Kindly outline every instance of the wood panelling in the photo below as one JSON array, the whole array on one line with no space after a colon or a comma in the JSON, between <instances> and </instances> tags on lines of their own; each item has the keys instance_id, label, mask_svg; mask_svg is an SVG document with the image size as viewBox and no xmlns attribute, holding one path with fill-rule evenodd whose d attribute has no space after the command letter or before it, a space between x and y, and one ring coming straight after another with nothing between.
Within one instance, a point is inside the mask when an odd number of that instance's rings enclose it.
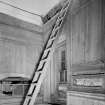
<instances>
[{"instance_id":1,"label":"wood panelling","mask_svg":"<svg viewBox=\"0 0 105 105\"><path fill-rule=\"evenodd\" d=\"M41 49L42 49L42 45L43 43L41 34L36 33L25 30L20 28L14 27L8 25L0 24L0 75L1 79L6 76L24 76L28 78L31 78L32 75L36 64L40 55Z\"/></svg>"},{"instance_id":2,"label":"wood panelling","mask_svg":"<svg viewBox=\"0 0 105 105\"><path fill-rule=\"evenodd\" d=\"M73 59L72 63L74 64L79 63L83 63L96 60L99 59L101 59L102 55L102 44L103 40L102 42L101 25L101 8L100 3L98 0L94 2L90 2L89 4L82 8L78 9L78 11L77 11L73 14L72 15L72 24L71 28L72 34L72 61Z\"/></svg>"},{"instance_id":3,"label":"wood panelling","mask_svg":"<svg viewBox=\"0 0 105 105\"><path fill-rule=\"evenodd\" d=\"M72 8L69 13L71 18L69 22L71 24L67 26L71 27L70 28L70 34L66 34L69 39L67 39L67 43L69 43L68 47L70 47L67 52L70 53L71 56L68 61L69 62L68 65L71 65L69 69L70 79L69 78L70 84L67 94L67 105L104 105L105 103L104 97L105 91L105 86L104 88L105 82L105 77L104 79L105 74L104 55L104 31L103 24L104 19L103 17L104 13L103 12L103 8L105 4L101 4L103 0L85 0L83 4L82 2L84 1L80 0L74 0L75 3L74 3Z\"/></svg>"},{"instance_id":4,"label":"wood panelling","mask_svg":"<svg viewBox=\"0 0 105 105\"><path fill-rule=\"evenodd\" d=\"M86 49L85 53L86 53L85 55L87 63L89 61L93 61L98 59L102 59L103 43L102 27L102 17L101 19L102 15L102 11L101 6L102 8L101 1L97 0L98 1L90 2L92 3L88 5L88 12L87 16L88 18L87 22L88 20L87 25L88 23L87 29L86 42L86 46L85 50Z\"/></svg>"},{"instance_id":5,"label":"wood panelling","mask_svg":"<svg viewBox=\"0 0 105 105\"><path fill-rule=\"evenodd\" d=\"M67 59L67 72L68 83L72 84L72 74L75 78L75 75L82 74L83 74L85 78L85 75L100 75L101 73L103 74L105 73L103 60L104 60L103 52L104 52L103 44L104 42L104 37L102 27L102 4L102 0L73 0L73 7L71 7L62 27L60 34L61 35L58 39L58 45L62 43L62 41L66 40ZM48 86L47 86L49 90L48 92L48 96L50 94L56 99L60 97L56 96L57 92L56 92L58 80L59 80L59 72L58 67L59 65L57 64L59 59L57 54L57 50L55 50L53 60L51 60L51 64L49 68L50 72L49 73L50 76L47 76L46 82L45 84L46 86L48 82ZM47 81L50 81L50 85L49 87L49 82ZM44 38L46 39L46 35ZM75 102L75 98L74 96L74 100Z\"/></svg>"},{"instance_id":6,"label":"wood panelling","mask_svg":"<svg viewBox=\"0 0 105 105\"><path fill-rule=\"evenodd\" d=\"M72 16L72 53L73 51L72 56L72 63L83 63L85 59L84 51L85 47L85 39L86 25L86 12L83 10L80 11L82 12L77 12L76 14Z\"/></svg>"},{"instance_id":7,"label":"wood panelling","mask_svg":"<svg viewBox=\"0 0 105 105\"><path fill-rule=\"evenodd\" d=\"M84 64L89 65L89 64L93 65L97 62L102 63L103 59L104 59L103 54L104 51L103 50L104 37L102 27L102 0L90 0L90 1L83 3L79 1L74 5L75 6L70 8L72 8L69 12L69 17L70 19L68 20L69 22L67 26L69 27L69 35L66 31L67 37L67 43L68 49L67 47L68 57L70 52L70 57L68 61L68 67L72 62L73 66L76 65L78 69L78 63L79 65ZM86 66L86 70L88 69ZM72 9L75 8L77 9ZM85 72L85 67L84 70ZM77 5L78 3L78 7ZM70 50L69 48L70 46Z\"/></svg>"}]
</instances>

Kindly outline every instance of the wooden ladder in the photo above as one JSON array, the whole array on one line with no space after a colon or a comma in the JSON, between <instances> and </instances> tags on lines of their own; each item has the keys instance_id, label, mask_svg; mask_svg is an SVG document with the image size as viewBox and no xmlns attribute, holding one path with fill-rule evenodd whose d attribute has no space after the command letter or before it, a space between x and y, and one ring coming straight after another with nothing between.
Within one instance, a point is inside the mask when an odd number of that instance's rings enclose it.
<instances>
[{"instance_id":1,"label":"wooden ladder","mask_svg":"<svg viewBox=\"0 0 105 105\"><path fill-rule=\"evenodd\" d=\"M58 36L59 29L61 28L62 23L64 19L70 4L70 0L65 0L63 3L62 9L59 11L58 16L54 25L51 31L51 34L50 34L46 43L44 47L40 58L37 66L34 73L31 84L30 85L29 89L23 103L23 105L34 105L35 102L38 94L40 90L40 88L44 78L45 78L48 68L49 64L49 62L53 54L54 48L56 41L56 40Z\"/></svg>"}]
</instances>

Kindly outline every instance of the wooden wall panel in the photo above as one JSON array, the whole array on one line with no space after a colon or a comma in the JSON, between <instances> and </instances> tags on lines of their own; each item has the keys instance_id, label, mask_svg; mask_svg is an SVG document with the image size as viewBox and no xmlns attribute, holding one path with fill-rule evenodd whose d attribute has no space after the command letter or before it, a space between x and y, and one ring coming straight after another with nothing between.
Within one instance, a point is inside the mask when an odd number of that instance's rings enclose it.
<instances>
[{"instance_id":1,"label":"wooden wall panel","mask_svg":"<svg viewBox=\"0 0 105 105\"><path fill-rule=\"evenodd\" d=\"M83 8L85 9L80 11L82 12L79 11L75 13L72 17L72 31L71 29L72 33L72 59L73 61L71 62L75 64L76 63L83 63L85 59L85 51L84 53L85 49L85 42L86 28L86 11L85 10L87 9Z\"/></svg>"},{"instance_id":2,"label":"wooden wall panel","mask_svg":"<svg viewBox=\"0 0 105 105\"><path fill-rule=\"evenodd\" d=\"M88 25L87 28L86 44L86 52L85 50L86 56L86 60L87 62L97 60L102 58L102 52L103 48L101 47L103 47L102 42L103 42L102 38L103 40L102 29L102 11L101 7L102 9L101 1L97 0L98 1L91 2L88 6L88 11L87 18L88 16L87 25Z\"/></svg>"},{"instance_id":3,"label":"wooden wall panel","mask_svg":"<svg viewBox=\"0 0 105 105\"><path fill-rule=\"evenodd\" d=\"M97 0L96 1L92 0L94 1L90 0L88 4L81 7L74 11L72 11L71 16L71 24L73 24L68 27L72 26L71 27L71 32L72 38L69 43L73 43L71 44L72 50L72 63L74 64L78 64L82 63L82 64L84 63L93 62L97 60L99 60L103 58L102 53L103 55L103 41L104 37L103 39L102 28L102 8L101 1Z\"/></svg>"},{"instance_id":4,"label":"wooden wall panel","mask_svg":"<svg viewBox=\"0 0 105 105\"><path fill-rule=\"evenodd\" d=\"M71 91L72 89L75 91L80 91L79 88L79 86L74 87L72 79L77 76L80 78L80 77L84 76L83 78L83 80L86 76L88 79L90 74L91 76L95 75L98 81L99 78L97 77L101 74L105 74L105 66L103 62L104 60L104 40L103 19L104 21L103 15L102 0L91 0L87 3L79 6L75 5L73 5L79 7L71 10L69 13L70 20L68 20L70 30L69 35L67 32L67 37L69 37L69 39L67 39L67 47L71 47L69 48L67 48L68 55L68 57L70 52L70 58L67 57L67 59L70 59L68 65L70 65L70 67L68 71L70 75L70 82L72 86L73 84ZM87 87L87 89L82 87L81 90L85 92L89 92L89 91L93 92L92 88ZM97 88L97 93L101 93L99 88L98 90ZM96 89L94 86L93 89Z\"/></svg>"},{"instance_id":5,"label":"wooden wall panel","mask_svg":"<svg viewBox=\"0 0 105 105\"><path fill-rule=\"evenodd\" d=\"M20 28L14 27L8 25L0 24L0 77L1 77L0 79L2 79L2 77L9 76L23 76L28 78L32 78L31 77L34 71L35 66L38 60L38 58L40 55L40 54L42 47L42 39L41 35L36 32L37 33L31 32L30 32L26 30Z\"/></svg>"}]
</instances>

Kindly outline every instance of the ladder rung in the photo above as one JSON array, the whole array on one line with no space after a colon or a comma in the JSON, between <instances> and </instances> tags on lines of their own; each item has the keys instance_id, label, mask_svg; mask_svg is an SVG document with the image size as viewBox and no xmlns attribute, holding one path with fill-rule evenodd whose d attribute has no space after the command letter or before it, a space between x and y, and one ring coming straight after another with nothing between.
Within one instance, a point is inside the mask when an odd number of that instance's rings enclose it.
<instances>
[{"instance_id":1,"label":"ladder rung","mask_svg":"<svg viewBox=\"0 0 105 105\"><path fill-rule=\"evenodd\" d=\"M65 15L63 15L63 14L67 14L63 12L66 12L68 7L65 7L62 11L61 13L64 18ZM63 13L63 14L62 14Z\"/></svg>"},{"instance_id":2,"label":"ladder rung","mask_svg":"<svg viewBox=\"0 0 105 105\"><path fill-rule=\"evenodd\" d=\"M54 40L49 40L48 43L47 48L46 46L47 49L51 48L54 42Z\"/></svg>"},{"instance_id":3,"label":"ladder rung","mask_svg":"<svg viewBox=\"0 0 105 105\"><path fill-rule=\"evenodd\" d=\"M36 84L38 80L42 73L43 72L37 71L35 74L34 78L33 79L32 83L34 83L35 86L35 82ZM33 84L31 84L31 85L32 85Z\"/></svg>"},{"instance_id":4,"label":"ladder rung","mask_svg":"<svg viewBox=\"0 0 105 105\"><path fill-rule=\"evenodd\" d=\"M37 71L34 73L37 75L42 73L42 71L38 71L38 68Z\"/></svg>"},{"instance_id":5,"label":"ladder rung","mask_svg":"<svg viewBox=\"0 0 105 105\"><path fill-rule=\"evenodd\" d=\"M64 13L62 16L58 17L60 19L57 21L63 20L63 15L65 15Z\"/></svg>"},{"instance_id":6,"label":"ladder rung","mask_svg":"<svg viewBox=\"0 0 105 105\"><path fill-rule=\"evenodd\" d=\"M59 25L59 21L58 21L55 26L54 29L55 30L59 29L60 28Z\"/></svg>"},{"instance_id":7,"label":"ladder rung","mask_svg":"<svg viewBox=\"0 0 105 105\"><path fill-rule=\"evenodd\" d=\"M62 19L58 21L57 22L54 28L56 28L54 29L60 28L60 27L62 23Z\"/></svg>"},{"instance_id":8,"label":"ladder rung","mask_svg":"<svg viewBox=\"0 0 105 105\"><path fill-rule=\"evenodd\" d=\"M57 36L58 30L57 30L51 35L51 39Z\"/></svg>"},{"instance_id":9,"label":"ladder rung","mask_svg":"<svg viewBox=\"0 0 105 105\"><path fill-rule=\"evenodd\" d=\"M46 51L45 49L44 54L42 58L42 60L47 59L50 52L50 50Z\"/></svg>"},{"instance_id":10,"label":"ladder rung","mask_svg":"<svg viewBox=\"0 0 105 105\"><path fill-rule=\"evenodd\" d=\"M30 97L32 97L33 94L35 89L36 89L36 85L33 84L32 83L27 96Z\"/></svg>"},{"instance_id":11,"label":"ladder rung","mask_svg":"<svg viewBox=\"0 0 105 105\"><path fill-rule=\"evenodd\" d=\"M60 21L61 18L62 20L65 15L65 9L60 15L60 16L58 17Z\"/></svg>"},{"instance_id":12,"label":"ladder rung","mask_svg":"<svg viewBox=\"0 0 105 105\"><path fill-rule=\"evenodd\" d=\"M37 83L41 75L41 73L40 72L36 72L36 74L37 74L32 82L33 83L35 83L33 84Z\"/></svg>"},{"instance_id":13,"label":"ladder rung","mask_svg":"<svg viewBox=\"0 0 105 105\"><path fill-rule=\"evenodd\" d=\"M28 95L27 93L27 97L31 99L32 97L32 95L30 94Z\"/></svg>"},{"instance_id":14,"label":"ladder rung","mask_svg":"<svg viewBox=\"0 0 105 105\"><path fill-rule=\"evenodd\" d=\"M47 61L42 62L44 61L40 62L39 66L37 70L38 71L42 71L46 62Z\"/></svg>"},{"instance_id":15,"label":"ladder rung","mask_svg":"<svg viewBox=\"0 0 105 105\"><path fill-rule=\"evenodd\" d=\"M36 88L36 84L31 84L28 92L27 96L30 96L35 88Z\"/></svg>"},{"instance_id":16,"label":"ladder rung","mask_svg":"<svg viewBox=\"0 0 105 105\"><path fill-rule=\"evenodd\" d=\"M61 25L63 20L61 19L58 23L59 28L60 26Z\"/></svg>"},{"instance_id":17,"label":"ladder rung","mask_svg":"<svg viewBox=\"0 0 105 105\"><path fill-rule=\"evenodd\" d=\"M42 71L42 69L43 69L46 62L46 61L41 60L41 61L37 70L38 71Z\"/></svg>"}]
</instances>

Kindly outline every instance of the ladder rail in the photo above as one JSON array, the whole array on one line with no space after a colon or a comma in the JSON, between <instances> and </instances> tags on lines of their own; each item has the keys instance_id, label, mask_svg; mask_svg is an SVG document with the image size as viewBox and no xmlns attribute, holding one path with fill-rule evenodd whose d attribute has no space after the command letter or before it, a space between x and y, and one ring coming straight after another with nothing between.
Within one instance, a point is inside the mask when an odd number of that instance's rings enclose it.
<instances>
[{"instance_id":1,"label":"ladder rail","mask_svg":"<svg viewBox=\"0 0 105 105\"><path fill-rule=\"evenodd\" d=\"M70 0L66 0L66 5L64 5L59 13L59 14L54 25L48 38L44 47L42 51L42 53L40 57L37 65L35 69L35 71L32 78L32 83L31 83L28 91L24 101L23 105L34 105L35 102L39 91L44 78L45 78L46 74L50 61L51 58L53 54L55 46L56 46L57 38L59 36L58 34L59 30L61 27L66 14L70 4ZM61 16L64 11L63 17ZM50 45L47 44L51 43L50 44ZM48 42L51 41L53 42Z\"/></svg>"}]
</instances>

